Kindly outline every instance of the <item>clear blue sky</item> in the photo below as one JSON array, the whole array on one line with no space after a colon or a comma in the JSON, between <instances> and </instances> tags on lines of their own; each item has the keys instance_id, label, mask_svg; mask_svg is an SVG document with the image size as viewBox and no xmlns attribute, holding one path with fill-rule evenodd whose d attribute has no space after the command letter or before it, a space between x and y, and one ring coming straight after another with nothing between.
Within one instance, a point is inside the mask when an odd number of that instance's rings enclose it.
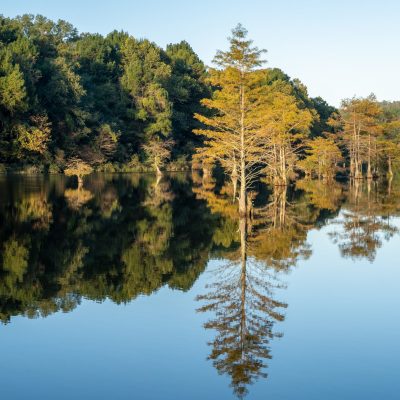
<instances>
[{"instance_id":1,"label":"clear blue sky","mask_svg":"<svg viewBox=\"0 0 400 400\"><path fill-rule=\"evenodd\" d=\"M116 0L112 1L94 0L1 0L0 13L11 17L25 13L42 14L52 19L64 19L74 24L80 31L106 33L114 29L124 30L136 37L146 37L162 46L185 39L206 63L210 64L216 49L226 48L226 40L231 28L239 22L245 25L257 46L268 49L268 66L281 68L292 77L297 77L306 84L312 96L321 96L336 106L341 99L355 95L365 96L374 91L379 99L400 100L400 0L373 1L369 0L305 0L301 1L289 0L274 1L264 0L205 0L193 2L186 0Z\"/></svg>"}]
</instances>

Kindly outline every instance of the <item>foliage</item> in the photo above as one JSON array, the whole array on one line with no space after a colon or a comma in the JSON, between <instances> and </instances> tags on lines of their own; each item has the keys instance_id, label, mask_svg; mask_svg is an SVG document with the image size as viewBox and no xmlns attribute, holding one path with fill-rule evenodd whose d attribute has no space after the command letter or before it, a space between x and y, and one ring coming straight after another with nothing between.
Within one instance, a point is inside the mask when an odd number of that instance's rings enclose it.
<instances>
[{"instance_id":1,"label":"foliage","mask_svg":"<svg viewBox=\"0 0 400 400\"><path fill-rule=\"evenodd\" d=\"M171 75L168 84L169 99L173 103L172 118L172 136L175 143L173 151L178 154L185 154L190 155L195 151L195 146L199 144L199 138L191 132L200 125L193 115L197 113L206 112L200 102L201 99L211 97L211 87L207 79L207 74L205 66L187 42L183 41L177 44L171 44L167 46L166 52L171 68Z\"/></svg>"},{"instance_id":2,"label":"foliage","mask_svg":"<svg viewBox=\"0 0 400 400\"><path fill-rule=\"evenodd\" d=\"M43 155L47 150L51 137L51 131L50 124L47 119L47 116L34 116L30 118L33 124L33 125L27 127L23 126L19 127L18 139L21 149L22 149L28 152L39 153L37 154Z\"/></svg>"},{"instance_id":3,"label":"foliage","mask_svg":"<svg viewBox=\"0 0 400 400\"><path fill-rule=\"evenodd\" d=\"M168 45L165 51L147 40L138 40L123 32L114 31L105 36L85 33L80 34L68 23L62 20L54 22L42 16L24 15L13 19L0 17L0 162L13 165L40 164L52 171L63 170L67 158L78 157L98 169L104 169L103 165L117 163L122 170L133 156L142 157L141 148L156 137L170 137L176 142L171 152L173 160L185 155L190 157L197 139L191 131L197 124L193 117L194 112L201 109L200 99L209 96L211 91L209 84L205 82L206 67L186 42Z\"/></svg>"},{"instance_id":4,"label":"foliage","mask_svg":"<svg viewBox=\"0 0 400 400\"><path fill-rule=\"evenodd\" d=\"M266 152L265 167L266 176L276 185L287 185L289 179L294 177L294 168L299 155L300 151L304 145L304 139L306 139L314 116L310 110L302 108L297 100L294 96L283 91L279 91L272 94L270 104L268 108L265 112L266 120L263 129L267 138L264 151Z\"/></svg>"},{"instance_id":5,"label":"foliage","mask_svg":"<svg viewBox=\"0 0 400 400\"><path fill-rule=\"evenodd\" d=\"M318 137L308 142L308 147L306 151L307 156L298 162L297 166L305 172L306 176L310 176L315 175L319 178L333 178L339 169L339 162L342 161L342 154L339 147L332 138L328 138Z\"/></svg>"},{"instance_id":6,"label":"foliage","mask_svg":"<svg viewBox=\"0 0 400 400\"><path fill-rule=\"evenodd\" d=\"M146 138L151 138L156 134L167 136L171 131L171 120L172 106L168 98L168 92L166 86L171 74L171 68L162 59L162 51L155 44L145 40L137 40L133 38L127 38L122 47L122 51L124 72L121 79L122 87L129 93L133 100L135 113L134 114L136 120L144 122L144 133Z\"/></svg>"},{"instance_id":7,"label":"foliage","mask_svg":"<svg viewBox=\"0 0 400 400\"><path fill-rule=\"evenodd\" d=\"M373 158L377 157L376 150L376 138L382 131L378 121L381 111L374 95L372 94L366 98L355 98L343 100L340 115L341 133L349 153L350 165L350 176L356 179L362 177L363 171L362 169L363 163L367 163L368 167L367 176L372 179L372 166ZM338 122L333 121L333 125Z\"/></svg>"}]
</instances>

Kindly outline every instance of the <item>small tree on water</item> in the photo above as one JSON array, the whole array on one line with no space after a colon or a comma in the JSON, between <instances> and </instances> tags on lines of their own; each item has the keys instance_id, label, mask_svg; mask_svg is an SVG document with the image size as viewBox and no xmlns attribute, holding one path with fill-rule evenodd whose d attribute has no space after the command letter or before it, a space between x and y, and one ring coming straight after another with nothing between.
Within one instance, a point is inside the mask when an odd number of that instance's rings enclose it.
<instances>
[{"instance_id":1,"label":"small tree on water","mask_svg":"<svg viewBox=\"0 0 400 400\"><path fill-rule=\"evenodd\" d=\"M66 168L64 170L64 174L68 176L76 176L78 180L78 189L82 188L83 182L83 176L90 174L93 170L93 168L88 164L82 160L78 158L73 158L68 161Z\"/></svg>"}]
</instances>

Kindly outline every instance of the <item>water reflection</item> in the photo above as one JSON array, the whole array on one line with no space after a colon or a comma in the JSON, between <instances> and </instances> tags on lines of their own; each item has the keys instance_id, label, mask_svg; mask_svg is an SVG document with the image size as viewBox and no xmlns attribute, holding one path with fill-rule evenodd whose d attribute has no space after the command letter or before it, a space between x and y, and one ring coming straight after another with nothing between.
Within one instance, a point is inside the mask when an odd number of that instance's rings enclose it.
<instances>
[{"instance_id":1,"label":"water reflection","mask_svg":"<svg viewBox=\"0 0 400 400\"><path fill-rule=\"evenodd\" d=\"M206 200L211 211L221 216L224 232L216 232L219 239L216 243L225 247L225 252L211 255L220 259L212 284L208 285L208 292L196 298L202 303L198 311L212 316L203 326L216 332L214 340L209 343L211 350L209 358L219 373L229 375L234 393L241 399L247 394L249 385L260 377L266 378L267 361L272 358L271 339L283 336L274 326L285 319L284 310L288 305L275 298L275 288L284 288L284 274L297 265L299 260L305 260L311 256L312 250L307 238L310 229L318 229L330 222L334 228L331 237L338 245L342 256L366 257L370 260L374 259L381 235L388 241L399 229L391 223L391 217L399 213L398 192L390 185L374 183L373 188L358 181L347 185L336 182L313 181L309 180L298 181L295 188L278 187L268 196L264 193L254 192L250 194L251 207L246 218L240 218L234 198L235 187L229 181L220 187L216 180L207 176L201 180L195 177L193 190L199 199ZM259 197L269 199L265 204L260 203Z\"/></svg>"},{"instance_id":2,"label":"water reflection","mask_svg":"<svg viewBox=\"0 0 400 400\"><path fill-rule=\"evenodd\" d=\"M332 240L338 244L342 256L354 259L367 259L372 262L375 259L378 249L382 246L383 240L388 241L394 234L398 232L398 228L391 219L398 214L400 205L399 200L399 192L397 187L392 190L392 182L387 185L379 185L378 182L365 182L355 181L350 183L347 189L347 195L340 218L336 221L337 229L331 233Z\"/></svg>"},{"instance_id":3,"label":"water reflection","mask_svg":"<svg viewBox=\"0 0 400 400\"><path fill-rule=\"evenodd\" d=\"M266 377L268 361L273 355L273 339L282 336L278 323L284 320L287 305L280 298L279 289L284 288L285 274L312 255L312 248L308 240L310 231L328 225L331 239L342 256L373 261L383 243L398 234L400 206L400 182L348 182L298 181L295 186L278 188L273 191L262 185L249 194L248 218L238 218L234 183L194 172L192 176L175 175L158 178L142 175L91 175L78 190L73 181L62 176L0 177L0 320L6 324L19 314L32 318L60 311L67 312L78 306L82 298L101 301L107 298L117 303L126 303L141 295L149 295L165 285L178 290L189 290L206 267L210 258L219 261L207 289L198 297L197 309L206 317L205 328L213 333L209 357L218 372L229 376L234 393L241 398L248 392L249 385L261 377Z\"/></svg>"},{"instance_id":4,"label":"water reflection","mask_svg":"<svg viewBox=\"0 0 400 400\"><path fill-rule=\"evenodd\" d=\"M281 334L273 331L274 322L284 320L280 310L285 308L286 304L273 299L273 289L278 285L273 272L265 268L264 264L249 255L248 248L246 219L241 219L239 224L240 236L240 246L238 250L227 254L228 261L221 264L216 272L215 284L209 285L209 292L203 295L198 296L198 300L205 304L198 311L203 312L210 312L215 315L203 326L207 329L213 329L218 333L210 344L212 348L210 358L219 373L230 374L233 390L239 397L243 397L247 392L247 386L259 377L265 377L266 360L270 358L270 340Z\"/></svg>"},{"instance_id":5,"label":"water reflection","mask_svg":"<svg viewBox=\"0 0 400 400\"><path fill-rule=\"evenodd\" d=\"M48 180L37 178L8 177L2 181L0 213L2 222L0 236L1 259L0 286L0 317L3 322L8 322L12 316L21 314L29 317L44 316L57 311L69 311L78 305L82 297L97 300L109 298L118 303L130 301L140 294L149 294L164 285L187 291L207 264L215 224L218 218L210 213L204 203L196 201L188 180L173 179L157 182L149 176L103 176L91 176L83 188L73 190L73 183L64 179L52 177Z\"/></svg>"},{"instance_id":6,"label":"water reflection","mask_svg":"<svg viewBox=\"0 0 400 400\"><path fill-rule=\"evenodd\" d=\"M270 345L273 338L283 335L274 329L275 323L284 320L283 312L287 305L275 298L274 289L283 287L278 274L295 265L299 259L309 257L311 251L306 241L308 231L313 225L316 213L312 213L305 203L288 200L287 187L280 187L267 197L264 192L262 197L270 199L266 204L260 204L259 193L251 192L250 199L251 208L246 218L240 217L232 195L236 188L228 182L218 188L215 180L209 178L202 181L197 180L197 184L193 189L199 198L206 200L211 210L218 213L224 221L223 226L229 227L228 234L223 235L226 250L215 273L214 282L208 286L208 292L196 298L203 304L197 311L211 313L211 318L203 327L216 331L216 336L210 344L212 350L209 357L220 374L229 374L234 393L241 399L248 393L248 386L261 377L266 378L267 360L272 358Z\"/></svg>"}]
</instances>

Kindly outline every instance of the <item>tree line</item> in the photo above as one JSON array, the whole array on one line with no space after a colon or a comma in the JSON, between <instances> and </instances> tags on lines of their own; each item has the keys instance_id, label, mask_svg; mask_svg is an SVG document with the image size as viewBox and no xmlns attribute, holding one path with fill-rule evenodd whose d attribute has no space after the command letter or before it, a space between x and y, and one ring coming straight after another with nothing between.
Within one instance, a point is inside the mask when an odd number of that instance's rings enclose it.
<instances>
[{"instance_id":1,"label":"tree line","mask_svg":"<svg viewBox=\"0 0 400 400\"><path fill-rule=\"evenodd\" d=\"M72 166L73 169L82 162L98 170L115 171L136 171L150 169L160 171L167 161L169 170L187 167L197 149L203 146L205 138L192 132L205 126L195 115L213 116L216 110L209 110L203 99L211 99L217 95L220 84L186 41L169 45L164 49L145 39L137 39L124 32L114 31L107 35L80 33L66 21L54 22L42 16L24 15L13 19L0 16L0 163L3 169L30 166L30 171L62 172ZM280 87L282 91L294 97L308 113L311 127L310 134L314 136L327 129L326 122L335 109L320 98L310 98L304 85L298 80L293 80L279 69L269 68L259 72L258 83L265 87Z\"/></svg>"}]
</instances>

